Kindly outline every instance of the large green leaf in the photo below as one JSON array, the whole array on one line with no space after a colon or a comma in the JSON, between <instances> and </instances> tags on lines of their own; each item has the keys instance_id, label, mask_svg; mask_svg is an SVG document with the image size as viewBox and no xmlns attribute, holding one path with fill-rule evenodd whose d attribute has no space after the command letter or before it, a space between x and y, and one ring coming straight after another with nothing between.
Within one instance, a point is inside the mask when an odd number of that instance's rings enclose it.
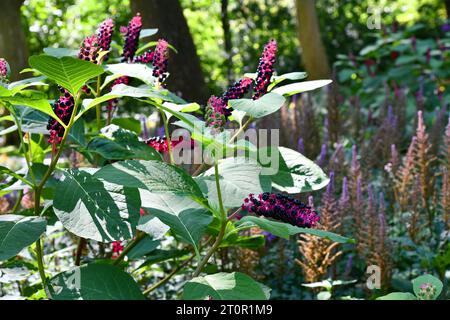
<instances>
[{"instance_id":1,"label":"large green leaf","mask_svg":"<svg viewBox=\"0 0 450 320\"><path fill-rule=\"evenodd\" d=\"M30 245L38 239L43 232L44 234L46 227L46 222L44 218L38 217L29 217L17 215L0 215L0 261L8 259L18 254L21 250Z\"/></svg>"},{"instance_id":2,"label":"large green leaf","mask_svg":"<svg viewBox=\"0 0 450 320\"><path fill-rule=\"evenodd\" d=\"M36 86L47 86L49 85L41 81L45 79L46 78L41 76L39 77L34 77L18 81L11 83L8 85L8 89L11 90L11 93L13 96L25 89L29 87Z\"/></svg>"},{"instance_id":3,"label":"large green leaf","mask_svg":"<svg viewBox=\"0 0 450 320\"><path fill-rule=\"evenodd\" d=\"M208 275L201 277L196 277L185 284L183 294L183 299L190 300L202 300L210 298L217 300L268 300L270 297L270 289L252 279L252 278L242 273L236 272L231 273L220 273Z\"/></svg>"},{"instance_id":4,"label":"large green leaf","mask_svg":"<svg viewBox=\"0 0 450 320\"><path fill-rule=\"evenodd\" d=\"M155 216L165 224L170 227L173 232L183 241L192 245L197 253L200 240L204 234L208 226L212 221L212 215L203 207L188 197L184 196L179 196L172 194L161 194L151 193L145 190L141 190L141 196L142 206L150 211L153 216Z\"/></svg>"},{"instance_id":5,"label":"large green leaf","mask_svg":"<svg viewBox=\"0 0 450 320\"><path fill-rule=\"evenodd\" d=\"M248 222L251 222L258 226L262 229L267 231L277 236L282 238L289 239L289 236L295 235L301 233L308 234L328 239L334 242L343 243L354 243L354 240L334 233L322 230L310 228L302 228L283 222L279 222L272 220L254 216L245 216L239 221L238 225Z\"/></svg>"},{"instance_id":6,"label":"large green leaf","mask_svg":"<svg viewBox=\"0 0 450 320\"><path fill-rule=\"evenodd\" d=\"M227 207L237 207L241 205L246 197L251 193L257 194L270 190L270 181L265 177L260 175L262 168L257 162L251 159L241 157L235 158L227 158L219 161L218 168L220 179L219 178L223 204ZM218 203L217 191L214 173L214 168L211 168L195 179L204 193L208 196L208 201Z\"/></svg>"},{"instance_id":7,"label":"large green leaf","mask_svg":"<svg viewBox=\"0 0 450 320\"><path fill-rule=\"evenodd\" d=\"M278 172L270 177L272 181L272 186L280 191L290 193L298 193L314 191L324 188L329 183L329 179L319 166L298 152L294 150L282 147L278 147L279 156L278 161ZM276 169L273 163L263 164L263 166L269 166L271 170ZM268 151L268 154L272 152L277 152L275 148Z\"/></svg>"},{"instance_id":8,"label":"large green leaf","mask_svg":"<svg viewBox=\"0 0 450 320\"><path fill-rule=\"evenodd\" d=\"M428 286L426 285L430 285L434 288L432 290L433 294L426 298L429 300L434 300L438 298L442 291L443 287L443 283L437 278L431 275L422 275L412 280L413 287L414 293L415 293L417 297L422 298L424 295L421 294L422 292L421 286L423 285Z\"/></svg>"},{"instance_id":9,"label":"large green leaf","mask_svg":"<svg viewBox=\"0 0 450 320\"><path fill-rule=\"evenodd\" d=\"M292 95L317 89L332 83L332 80L315 80L311 81L299 82L291 84L290 84L273 89L271 92L276 93L280 95L287 96L292 96Z\"/></svg>"},{"instance_id":10,"label":"large green leaf","mask_svg":"<svg viewBox=\"0 0 450 320\"><path fill-rule=\"evenodd\" d=\"M143 189L155 193L171 193L181 195L188 195L197 198L202 198L202 193L195 181L183 170L175 166L159 161L152 160L148 161L126 160L105 166L95 173L95 177L100 178L106 181L127 187Z\"/></svg>"},{"instance_id":11,"label":"large green leaf","mask_svg":"<svg viewBox=\"0 0 450 320\"><path fill-rule=\"evenodd\" d=\"M394 292L387 295L383 296L377 298L377 300L417 300L417 299L412 293L406 292Z\"/></svg>"},{"instance_id":12,"label":"large green leaf","mask_svg":"<svg viewBox=\"0 0 450 320\"><path fill-rule=\"evenodd\" d=\"M103 242L110 242L118 240L125 240L134 237L139 219L140 200L137 190L120 186L119 185L99 180L86 171L73 169L65 171L63 179L57 183L55 189L58 193L53 202L55 213L66 229L78 236L85 238Z\"/></svg>"},{"instance_id":13,"label":"large green leaf","mask_svg":"<svg viewBox=\"0 0 450 320\"><path fill-rule=\"evenodd\" d=\"M78 92L89 79L96 77L104 73L104 69L100 66L90 62L67 56L60 57L60 58L48 55L30 56L29 62L30 66L37 70L69 91L74 97Z\"/></svg>"},{"instance_id":14,"label":"large green leaf","mask_svg":"<svg viewBox=\"0 0 450 320\"><path fill-rule=\"evenodd\" d=\"M234 109L245 112L249 115L255 118L260 118L275 112L279 110L284 104L287 100L281 95L273 92L265 94L262 98L256 100L250 99L244 99L230 100L229 105Z\"/></svg>"},{"instance_id":15,"label":"large green leaf","mask_svg":"<svg viewBox=\"0 0 450 320\"><path fill-rule=\"evenodd\" d=\"M48 282L49 298L55 300L143 300L144 298L137 284L130 275L119 268L108 264L89 264L77 267L57 275Z\"/></svg>"},{"instance_id":16,"label":"large green leaf","mask_svg":"<svg viewBox=\"0 0 450 320\"><path fill-rule=\"evenodd\" d=\"M133 132L119 127L115 125L111 125L102 129L103 135L95 138L90 141L87 147L88 151L94 152L99 154L106 159L111 160L137 159L152 160L162 160L161 155L154 149L145 144L145 142L139 140L137 135Z\"/></svg>"},{"instance_id":17,"label":"large green leaf","mask_svg":"<svg viewBox=\"0 0 450 320\"><path fill-rule=\"evenodd\" d=\"M66 126L62 121L54 112L48 100L44 99L36 99L24 97L15 96L13 97L8 97L0 98L3 100L8 102L13 105L15 105L26 106L44 113L56 120L64 127Z\"/></svg>"},{"instance_id":18,"label":"large green leaf","mask_svg":"<svg viewBox=\"0 0 450 320\"><path fill-rule=\"evenodd\" d=\"M154 239L156 240L160 239L169 231L170 227L165 224L159 219L155 216L151 214L147 214L143 216L141 216L137 229L149 235Z\"/></svg>"},{"instance_id":19,"label":"large green leaf","mask_svg":"<svg viewBox=\"0 0 450 320\"><path fill-rule=\"evenodd\" d=\"M305 72L292 72L284 74L278 76L274 76L273 75L272 80L268 88L268 91L271 91L271 89L280 83L286 80L301 80L307 77L307 73Z\"/></svg>"}]
</instances>

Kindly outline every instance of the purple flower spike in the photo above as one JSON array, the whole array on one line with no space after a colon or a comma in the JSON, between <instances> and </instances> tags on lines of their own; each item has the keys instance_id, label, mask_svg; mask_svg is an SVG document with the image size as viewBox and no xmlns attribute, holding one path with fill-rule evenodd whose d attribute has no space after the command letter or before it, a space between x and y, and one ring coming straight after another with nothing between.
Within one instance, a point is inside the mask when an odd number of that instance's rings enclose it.
<instances>
[{"instance_id":1,"label":"purple flower spike","mask_svg":"<svg viewBox=\"0 0 450 320\"><path fill-rule=\"evenodd\" d=\"M53 110L57 116L61 119L63 123L68 124L70 120L73 111L74 105L74 97L65 89L59 86L59 89L63 95L58 98L53 105ZM48 140L49 144L59 144L64 134L65 130L63 126L59 122L54 119L50 117L48 123L47 128L50 132L50 136Z\"/></svg>"},{"instance_id":2,"label":"purple flower spike","mask_svg":"<svg viewBox=\"0 0 450 320\"><path fill-rule=\"evenodd\" d=\"M8 80L10 75L10 68L8 63L5 59L1 58L0 59L0 82L4 82Z\"/></svg>"},{"instance_id":3,"label":"purple flower spike","mask_svg":"<svg viewBox=\"0 0 450 320\"><path fill-rule=\"evenodd\" d=\"M147 64L151 63L153 62L154 54L155 54L153 51L149 50L144 53L140 55L135 57L133 61L134 63Z\"/></svg>"},{"instance_id":4,"label":"purple flower spike","mask_svg":"<svg viewBox=\"0 0 450 320\"><path fill-rule=\"evenodd\" d=\"M159 79L159 82L163 82L166 79L167 75L168 62L169 52L168 42L164 39L160 39L155 49L155 51L153 59L153 76Z\"/></svg>"},{"instance_id":5,"label":"purple flower spike","mask_svg":"<svg viewBox=\"0 0 450 320\"><path fill-rule=\"evenodd\" d=\"M277 44L275 40L271 40L268 44L265 45L263 53L260 59L257 71L257 76L256 81L254 87L254 93L253 98L254 100L258 99L262 96L267 93L267 89L270 83L271 78L274 72L274 66L276 58Z\"/></svg>"},{"instance_id":6,"label":"purple flower spike","mask_svg":"<svg viewBox=\"0 0 450 320\"><path fill-rule=\"evenodd\" d=\"M133 17L126 29L124 50L123 48L122 62L131 62L133 59L135 54L138 47L139 40L140 34L142 27L142 20L139 13L134 17ZM120 30L125 32L125 29Z\"/></svg>"},{"instance_id":7,"label":"purple flower spike","mask_svg":"<svg viewBox=\"0 0 450 320\"><path fill-rule=\"evenodd\" d=\"M110 50L114 28L114 24L112 19L110 18L109 18L104 21L103 21L99 27L97 35L98 39L99 46L103 51L107 51ZM108 60L107 59L107 56L105 56L104 61Z\"/></svg>"},{"instance_id":8,"label":"purple flower spike","mask_svg":"<svg viewBox=\"0 0 450 320\"><path fill-rule=\"evenodd\" d=\"M205 118L207 126L214 128L215 131L219 132L223 130L226 123L227 116L229 116L229 109L227 109L225 104L222 98L219 98L215 96L211 96L206 107L205 111Z\"/></svg>"},{"instance_id":9,"label":"purple flower spike","mask_svg":"<svg viewBox=\"0 0 450 320\"><path fill-rule=\"evenodd\" d=\"M283 194L278 193L278 194L266 192L255 197L252 193L244 200L244 204L242 205L242 209L260 216L262 216L288 223L294 226L303 227L314 227L319 220L320 219L317 213L308 206L300 201Z\"/></svg>"},{"instance_id":10,"label":"purple flower spike","mask_svg":"<svg viewBox=\"0 0 450 320\"><path fill-rule=\"evenodd\" d=\"M244 78L238 81L227 89L227 91L223 94L222 98L226 104L229 100L236 99L241 99L250 89L254 81L250 78L244 77Z\"/></svg>"}]
</instances>

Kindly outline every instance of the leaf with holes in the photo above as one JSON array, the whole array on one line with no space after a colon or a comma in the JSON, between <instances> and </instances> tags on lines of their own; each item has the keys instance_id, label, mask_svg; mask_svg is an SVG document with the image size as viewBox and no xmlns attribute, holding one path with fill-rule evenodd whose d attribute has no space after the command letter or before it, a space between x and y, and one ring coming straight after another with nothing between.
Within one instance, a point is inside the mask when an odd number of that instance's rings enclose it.
<instances>
[{"instance_id":1,"label":"leaf with holes","mask_svg":"<svg viewBox=\"0 0 450 320\"><path fill-rule=\"evenodd\" d=\"M89 79L96 77L104 73L104 69L100 66L90 62L67 56L60 57L60 58L48 55L30 56L29 62L30 66L37 70L69 91L74 97Z\"/></svg>"},{"instance_id":2,"label":"leaf with holes","mask_svg":"<svg viewBox=\"0 0 450 320\"><path fill-rule=\"evenodd\" d=\"M126 160L105 166L95 173L95 177L116 184L121 185L125 187L136 188L147 190L153 193L170 193L180 195L186 195L198 199L203 199L202 193L195 181L183 170L175 166L159 161L152 160L148 161L142 160Z\"/></svg>"},{"instance_id":3,"label":"leaf with holes","mask_svg":"<svg viewBox=\"0 0 450 320\"><path fill-rule=\"evenodd\" d=\"M106 182L98 179L85 170L72 169L63 172L63 179L57 183L55 189L58 193L53 202L55 213L66 229L78 236L85 238L103 242L108 242L131 239L135 236L137 226L140 216L140 202L139 195L136 189L123 187L119 185Z\"/></svg>"},{"instance_id":4,"label":"leaf with holes","mask_svg":"<svg viewBox=\"0 0 450 320\"><path fill-rule=\"evenodd\" d=\"M46 228L46 222L44 218L38 217L29 217L17 215L0 215L0 261L8 259L18 254L21 250L30 245L38 239L39 239L40 235L44 233Z\"/></svg>"},{"instance_id":5,"label":"leaf with holes","mask_svg":"<svg viewBox=\"0 0 450 320\"><path fill-rule=\"evenodd\" d=\"M198 250L199 243L208 226L212 221L212 215L202 206L195 202L190 197L179 196L172 194L161 194L151 193L145 190L141 190L140 194L143 208L149 209L152 215L156 217L166 225L170 227L173 232L183 241L193 246L197 254L199 254Z\"/></svg>"}]
</instances>

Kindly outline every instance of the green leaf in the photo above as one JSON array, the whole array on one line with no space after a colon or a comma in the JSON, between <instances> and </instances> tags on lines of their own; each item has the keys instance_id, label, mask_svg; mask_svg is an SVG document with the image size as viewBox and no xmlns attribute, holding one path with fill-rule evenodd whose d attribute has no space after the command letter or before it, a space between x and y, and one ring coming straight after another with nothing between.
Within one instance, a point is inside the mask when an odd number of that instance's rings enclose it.
<instances>
[{"instance_id":1,"label":"green leaf","mask_svg":"<svg viewBox=\"0 0 450 320\"><path fill-rule=\"evenodd\" d=\"M278 76L276 76L272 77L272 81L268 88L268 91L271 91L273 87L274 87L278 84L286 80L301 80L307 77L307 73L305 72L290 72L292 73L288 73Z\"/></svg>"},{"instance_id":2,"label":"green leaf","mask_svg":"<svg viewBox=\"0 0 450 320\"><path fill-rule=\"evenodd\" d=\"M140 33L140 39L141 39L155 35L158 31L158 29L154 28L150 29L142 29Z\"/></svg>"},{"instance_id":3,"label":"green leaf","mask_svg":"<svg viewBox=\"0 0 450 320\"><path fill-rule=\"evenodd\" d=\"M102 90L111 82L120 77L126 76L138 79L142 81L149 86L154 85L156 78L152 76L153 70L145 64L136 64L120 63L118 64L110 64L105 67L105 71L109 72L113 74L112 76L108 76L102 86Z\"/></svg>"},{"instance_id":4,"label":"green leaf","mask_svg":"<svg viewBox=\"0 0 450 320\"><path fill-rule=\"evenodd\" d=\"M44 113L56 120L64 127L66 127L66 126L62 121L54 112L48 100L44 99L36 99L14 96L16 97L6 97L1 99L5 101L6 101L13 105L17 105L26 106Z\"/></svg>"},{"instance_id":5,"label":"green leaf","mask_svg":"<svg viewBox=\"0 0 450 320\"><path fill-rule=\"evenodd\" d=\"M290 193L300 193L314 191L322 189L329 183L329 179L320 167L312 161L305 157L301 154L294 150L282 147L278 147L279 156L278 159L278 172L270 177L272 181L272 186L280 191ZM260 151L259 155L263 154L264 151L268 151L267 153L272 160L272 152L278 152L274 149L269 150L265 149ZM262 163L263 166L268 167L271 171L276 168L274 163ZM262 161L260 156L259 160Z\"/></svg>"},{"instance_id":6,"label":"green leaf","mask_svg":"<svg viewBox=\"0 0 450 320\"><path fill-rule=\"evenodd\" d=\"M433 300L437 299L440 294L441 294L443 287L443 285L441 281L437 278L431 275L427 274L428 275L423 275L416 278L412 280L413 288L413 290L416 296L420 299ZM422 289L420 287L423 285L432 285L434 290L434 294L429 293L429 296L425 297L426 296L422 293Z\"/></svg>"},{"instance_id":7,"label":"green leaf","mask_svg":"<svg viewBox=\"0 0 450 320\"><path fill-rule=\"evenodd\" d=\"M354 243L354 240L334 233L322 230L310 228L302 228L283 222L279 222L272 220L260 217L252 216L245 216L240 220L238 225L249 221L260 227L260 228L269 232L276 236L287 239L291 236L296 234L303 233L312 235L331 240L331 241L341 243Z\"/></svg>"},{"instance_id":8,"label":"green leaf","mask_svg":"<svg viewBox=\"0 0 450 320\"><path fill-rule=\"evenodd\" d=\"M78 92L89 79L96 77L105 72L102 67L93 63L75 58L66 56L59 58L47 55L31 56L29 62L30 66L37 70L66 89L75 97Z\"/></svg>"},{"instance_id":9,"label":"green leaf","mask_svg":"<svg viewBox=\"0 0 450 320\"><path fill-rule=\"evenodd\" d=\"M110 160L136 159L153 160L162 160L161 155L154 149L138 139L137 135L133 132L119 127L115 125L111 125L102 129L103 136L93 138L89 143L87 147L88 151L100 154L103 158Z\"/></svg>"},{"instance_id":10,"label":"green leaf","mask_svg":"<svg viewBox=\"0 0 450 320\"><path fill-rule=\"evenodd\" d=\"M156 249L151 252L147 255L146 256L146 261L140 265L137 269L138 270L146 266L150 266L153 264L159 263L164 261L176 258L178 258L190 253L188 250L164 250Z\"/></svg>"},{"instance_id":11,"label":"green leaf","mask_svg":"<svg viewBox=\"0 0 450 320\"><path fill-rule=\"evenodd\" d=\"M68 136L70 140L80 145L81 146L86 146L86 142L85 123L83 119L78 120L80 121L75 122L70 131Z\"/></svg>"},{"instance_id":12,"label":"green leaf","mask_svg":"<svg viewBox=\"0 0 450 320\"><path fill-rule=\"evenodd\" d=\"M199 243L208 226L212 221L212 215L203 207L188 197L179 196L172 194L161 194L151 193L141 189L141 195L142 207L147 209L165 224L170 227L173 232L184 242L192 245L198 255L198 249Z\"/></svg>"},{"instance_id":13,"label":"green leaf","mask_svg":"<svg viewBox=\"0 0 450 320\"><path fill-rule=\"evenodd\" d=\"M55 213L66 229L78 236L85 238L103 242L108 242L131 239L135 234L137 224L139 220L140 200L137 190L129 188L124 188L118 185L101 181L86 171L82 170L71 169L64 172L64 176L63 180L59 181L55 189L58 193L53 202Z\"/></svg>"},{"instance_id":14,"label":"green leaf","mask_svg":"<svg viewBox=\"0 0 450 320\"><path fill-rule=\"evenodd\" d=\"M259 99L255 100L251 99L245 99L229 100L229 105L234 109L245 112L249 115L255 118L260 118L275 112L279 110L284 104L286 100L282 95L275 93L270 92L266 94Z\"/></svg>"},{"instance_id":15,"label":"green leaf","mask_svg":"<svg viewBox=\"0 0 450 320\"><path fill-rule=\"evenodd\" d=\"M120 117L116 118L116 117L112 119L111 123L116 125L124 129L132 131L138 135L141 133L142 129L141 122L137 119L125 117L121 118Z\"/></svg>"},{"instance_id":16,"label":"green leaf","mask_svg":"<svg viewBox=\"0 0 450 320\"><path fill-rule=\"evenodd\" d=\"M48 47L43 49L44 53L45 53L50 56L57 57L55 58L60 58L66 56L77 57L79 51L74 49L66 48L56 48Z\"/></svg>"},{"instance_id":17,"label":"green leaf","mask_svg":"<svg viewBox=\"0 0 450 320\"><path fill-rule=\"evenodd\" d=\"M399 292L394 292L387 295L383 296L377 298L377 300L417 300L417 299L413 294L406 292L407 293Z\"/></svg>"},{"instance_id":18,"label":"green leaf","mask_svg":"<svg viewBox=\"0 0 450 320\"><path fill-rule=\"evenodd\" d=\"M292 96L292 95L317 89L332 83L332 80L312 80L314 81L309 81L301 82L290 84L273 89L271 92L276 93L280 95L287 96Z\"/></svg>"},{"instance_id":19,"label":"green leaf","mask_svg":"<svg viewBox=\"0 0 450 320\"><path fill-rule=\"evenodd\" d=\"M252 159L248 159L241 157L236 158L227 158L220 161L218 165L220 180L220 184L223 203L225 207L237 207L241 205L243 201L250 193L258 194L270 190L270 181L260 174L263 168ZM214 168L211 168L195 179L204 193L207 195L209 201L218 202L217 191L214 174Z\"/></svg>"},{"instance_id":20,"label":"green leaf","mask_svg":"<svg viewBox=\"0 0 450 320\"><path fill-rule=\"evenodd\" d=\"M32 86L47 86L49 85L41 81L45 79L45 77L40 76L42 77L35 77L22 80L11 83L8 85L8 89L11 90L11 93L13 96L25 89Z\"/></svg>"},{"instance_id":21,"label":"green leaf","mask_svg":"<svg viewBox=\"0 0 450 320\"><path fill-rule=\"evenodd\" d=\"M46 228L46 222L44 218L38 217L29 217L17 215L0 215L0 261L8 259L17 255L21 250L30 245L38 239L39 239L40 235L44 233Z\"/></svg>"},{"instance_id":22,"label":"green leaf","mask_svg":"<svg viewBox=\"0 0 450 320\"><path fill-rule=\"evenodd\" d=\"M166 225L159 219L153 215L151 214L147 214L145 215L140 217L139 224L138 222L137 230L139 230L151 236L153 239L158 240L160 239L169 231L170 227Z\"/></svg>"},{"instance_id":23,"label":"green leaf","mask_svg":"<svg viewBox=\"0 0 450 320\"><path fill-rule=\"evenodd\" d=\"M135 246L130 250L126 256L128 257L126 258L133 260L138 259L152 252L159 246L161 242L157 240L155 240L150 237L146 236Z\"/></svg>"},{"instance_id":24,"label":"green leaf","mask_svg":"<svg viewBox=\"0 0 450 320\"><path fill-rule=\"evenodd\" d=\"M175 166L159 161L152 160L148 161L126 160L105 166L95 173L95 177L102 179L106 181L127 187L143 189L155 193L171 193L179 195L186 195L201 199L203 197L200 189L193 179L183 170Z\"/></svg>"},{"instance_id":25,"label":"green leaf","mask_svg":"<svg viewBox=\"0 0 450 320\"><path fill-rule=\"evenodd\" d=\"M0 166L0 175L5 174L9 175L19 180L20 180L26 184L32 187L34 185L29 181L25 179L27 178L25 178L13 171L6 167L2 166Z\"/></svg>"},{"instance_id":26,"label":"green leaf","mask_svg":"<svg viewBox=\"0 0 450 320\"><path fill-rule=\"evenodd\" d=\"M183 299L188 300L202 300L210 298L217 300L268 300L270 296L270 289L259 283L243 273L234 272L232 273L220 273L209 275L202 277L196 277L185 284L183 294Z\"/></svg>"},{"instance_id":27,"label":"green leaf","mask_svg":"<svg viewBox=\"0 0 450 320\"><path fill-rule=\"evenodd\" d=\"M108 264L88 264L80 267L76 267L68 271L59 274L50 280L48 284L49 298L53 300L145 300L137 284L131 276L119 268Z\"/></svg>"}]
</instances>

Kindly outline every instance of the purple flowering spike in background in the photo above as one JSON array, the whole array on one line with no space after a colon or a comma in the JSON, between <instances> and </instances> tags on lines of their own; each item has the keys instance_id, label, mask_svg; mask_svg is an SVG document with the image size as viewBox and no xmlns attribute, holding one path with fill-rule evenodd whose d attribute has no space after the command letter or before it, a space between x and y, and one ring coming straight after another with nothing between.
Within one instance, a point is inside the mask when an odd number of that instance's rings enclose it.
<instances>
[{"instance_id":1,"label":"purple flowering spike in background","mask_svg":"<svg viewBox=\"0 0 450 320\"><path fill-rule=\"evenodd\" d=\"M134 57L138 47L140 34L142 27L142 19L139 13L134 17L133 17L126 29L125 37L125 42L123 50L122 58L122 62L131 62Z\"/></svg>"},{"instance_id":2,"label":"purple flowering spike in background","mask_svg":"<svg viewBox=\"0 0 450 320\"><path fill-rule=\"evenodd\" d=\"M247 212L288 223L294 226L307 228L314 227L319 220L319 215L309 206L298 200L283 194L277 193L279 194L266 192L256 196L252 194L244 200L244 204L242 206L242 210L246 210Z\"/></svg>"},{"instance_id":3,"label":"purple flowering spike in background","mask_svg":"<svg viewBox=\"0 0 450 320\"><path fill-rule=\"evenodd\" d=\"M86 37L84 40L80 48L80 50L78 56L79 59L87 61L94 63L97 63L98 53L100 48L98 43L98 39L97 36L93 35L94 36Z\"/></svg>"},{"instance_id":4,"label":"purple flowering spike in background","mask_svg":"<svg viewBox=\"0 0 450 320\"><path fill-rule=\"evenodd\" d=\"M4 82L8 81L10 74L10 68L8 63L5 59L1 58L0 59L0 82Z\"/></svg>"},{"instance_id":5,"label":"purple flowering spike in background","mask_svg":"<svg viewBox=\"0 0 450 320\"><path fill-rule=\"evenodd\" d=\"M254 87L254 92L253 99L255 100L267 93L267 89L270 84L271 78L274 72L274 66L276 59L277 45L276 41L272 39L269 43L265 45L263 53L260 59L259 64L257 70L257 76Z\"/></svg>"}]
</instances>

